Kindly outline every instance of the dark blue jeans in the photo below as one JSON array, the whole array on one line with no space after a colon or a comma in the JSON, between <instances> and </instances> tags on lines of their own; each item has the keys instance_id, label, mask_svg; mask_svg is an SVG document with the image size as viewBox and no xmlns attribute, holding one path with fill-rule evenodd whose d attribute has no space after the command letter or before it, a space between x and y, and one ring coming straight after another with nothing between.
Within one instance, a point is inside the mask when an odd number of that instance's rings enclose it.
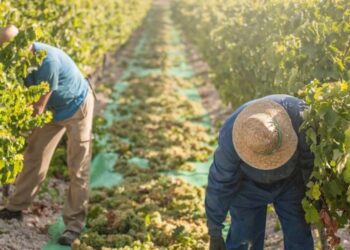
<instances>
[{"instance_id":1,"label":"dark blue jeans","mask_svg":"<svg viewBox=\"0 0 350 250\"><path fill-rule=\"evenodd\" d=\"M273 184L259 184L246 178L242 180L240 189L235 196L230 209L231 219L231 226L226 240L227 250L263 250L264 246L264 242L266 219L267 205L272 203L281 223L284 236L284 250L314 250L313 240L310 227L306 222L304 218L304 212L302 208L301 201L304 197L305 189L301 174L298 173L287 179Z\"/></svg>"}]
</instances>

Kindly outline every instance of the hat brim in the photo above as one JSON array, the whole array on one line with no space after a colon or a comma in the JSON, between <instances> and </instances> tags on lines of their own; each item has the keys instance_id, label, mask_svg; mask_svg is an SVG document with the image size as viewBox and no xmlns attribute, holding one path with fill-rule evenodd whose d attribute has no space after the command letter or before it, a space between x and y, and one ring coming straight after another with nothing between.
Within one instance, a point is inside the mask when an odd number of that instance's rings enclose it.
<instances>
[{"instance_id":1,"label":"hat brim","mask_svg":"<svg viewBox=\"0 0 350 250\"><path fill-rule=\"evenodd\" d=\"M268 100L259 100L249 105L239 113L234 123L232 130L232 138L235 149L241 159L250 166L262 170L271 170L283 166L293 155L297 148L298 142L298 138L292 124L291 119L284 108L276 102ZM244 125L244 121L249 117L258 113L264 113L270 115L279 124L282 138L280 147L270 154L259 154L251 150L247 145L248 138L242 133Z\"/></svg>"}]
</instances>

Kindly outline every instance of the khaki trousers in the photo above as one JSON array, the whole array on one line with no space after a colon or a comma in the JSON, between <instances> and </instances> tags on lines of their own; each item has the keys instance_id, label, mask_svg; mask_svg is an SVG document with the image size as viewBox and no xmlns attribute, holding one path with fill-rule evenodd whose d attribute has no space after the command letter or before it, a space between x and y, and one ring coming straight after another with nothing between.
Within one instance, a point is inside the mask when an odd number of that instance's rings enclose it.
<instances>
[{"instance_id":1,"label":"khaki trousers","mask_svg":"<svg viewBox=\"0 0 350 250\"><path fill-rule=\"evenodd\" d=\"M91 157L91 144L92 126L94 103L94 98L90 90L88 95L75 114L71 117L62 121L48 124L41 128L35 129L28 140L28 145L24 154L24 165L23 170L17 178L15 191L9 199L9 203L6 207L10 210L22 210L28 208L38 191L40 185L45 179L52 156L58 144L65 132L67 132L68 142L67 153L67 157L70 179L67 196L64 204L63 219L67 230L71 230L79 233L85 225L87 210L89 186L89 169Z\"/></svg>"}]
</instances>

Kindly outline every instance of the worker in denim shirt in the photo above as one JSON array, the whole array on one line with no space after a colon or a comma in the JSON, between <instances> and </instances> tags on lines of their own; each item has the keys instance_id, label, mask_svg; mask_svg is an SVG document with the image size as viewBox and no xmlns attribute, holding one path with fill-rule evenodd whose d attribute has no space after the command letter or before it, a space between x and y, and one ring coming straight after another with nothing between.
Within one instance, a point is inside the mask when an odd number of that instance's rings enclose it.
<instances>
[{"instance_id":1,"label":"worker in denim shirt","mask_svg":"<svg viewBox=\"0 0 350 250\"><path fill-rule=\"evenodd\" d=\"M288 250L310 250L314 248L310 225L306 223L301 202L305 194L305 185L312 171L314 158L305 141L305 135L299 130L302 123L302 113L305 108L304 102L297 98L286 95L273 95L248 102L237 109L227 120L220 131L218 147L215 152L209 175L205 203L210 239L210 250L224 250L263 249L265 232L267 205L272 203L281 223L284 236L284 247ZM231 225L225 242L222 236L223 223L229 210L231 217Z\"/></svg>"}]
</instances>

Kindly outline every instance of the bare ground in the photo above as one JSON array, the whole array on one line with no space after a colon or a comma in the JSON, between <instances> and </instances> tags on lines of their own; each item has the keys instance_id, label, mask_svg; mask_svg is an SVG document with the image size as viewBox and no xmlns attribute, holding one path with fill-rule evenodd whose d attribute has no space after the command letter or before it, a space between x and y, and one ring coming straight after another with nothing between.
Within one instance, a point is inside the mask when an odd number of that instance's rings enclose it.
<instances>
[{"instance_id":1,"label":"bare ground","mask_svg":"<svg viewBox=\"0 0 350 250\"><path fill-rule=\"evenodd\" d=\"M0 250L36 250L41 249L44 244L49 240L48 229L49 225L54 223L57 217L59 216L62 202L60 198L64 194L65 184L62 180L51 178L45 188L49 192L40 192L30 208L24 211L24 220L20 222L14 219L9 221L0 220ZM1 209L6 201L6 200L2 195L0 195ZM13 192L14 188L12 185L11 192Z\"/></svg>"}]
</instances>

